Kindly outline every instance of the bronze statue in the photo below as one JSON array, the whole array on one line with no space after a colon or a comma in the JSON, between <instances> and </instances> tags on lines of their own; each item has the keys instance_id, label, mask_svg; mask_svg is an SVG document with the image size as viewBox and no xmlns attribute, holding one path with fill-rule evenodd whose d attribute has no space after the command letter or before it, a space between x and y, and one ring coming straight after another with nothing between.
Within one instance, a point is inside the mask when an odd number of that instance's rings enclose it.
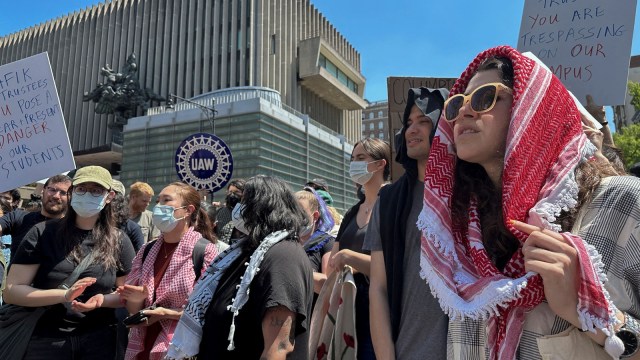
<instances>
[{"instance_id":1,"label":"bronze statue","mask_svg":"<svg viewBox=\"0 0 640 360\"><path fill-rule=\"evenodd\" d=\"M126 124L128 119L135 116L138 107L142 107L145 110L150 107L152 101L165 101L164 98L156 94L150 89L141 87L137 75L138 67L137 67L135 54L132 53L128 58L122 72L116 72L107 64L100 69L100 75L106 78L105 83L98 83L94 89L90 92L85 92L83 98L83 102L92 101L96 103L95 112L99 114L115 114L115 120L111 127L121 127Z\"/></svg>"}]
</instances>

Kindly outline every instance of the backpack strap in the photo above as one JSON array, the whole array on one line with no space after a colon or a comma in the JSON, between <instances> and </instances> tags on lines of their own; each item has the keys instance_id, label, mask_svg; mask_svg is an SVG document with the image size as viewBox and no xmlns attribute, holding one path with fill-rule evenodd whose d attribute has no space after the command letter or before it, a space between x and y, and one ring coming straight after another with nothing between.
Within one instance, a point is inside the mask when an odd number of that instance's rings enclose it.
<instances>
[{"instance_id":1,"label":"backpack strap","mask_svg":"<svg viewBox=\"0 0 640 360\"><path fill-rule=\"evenodd\" d=\"M197 281L201 274L201 270L204 264L205 258L205 254L206 246L212 242L204 238L200 238L196 243L193 250L192 255L193 269L196 276L195 280ZM147 256L156 240L148 242L144 249L142 257L142 261L143 265Z\"/></svg>"},{"instance_id":2,"label":"backpack strap","mask_svg":"<svg viewBox=\"0 0 640 360\"><path fill-rule=\"evenodd\" d=\"M149 242L148 242L144 249L142 259L142 264L144 264L144 262L153 245L157 240L153 240Z\"/></svg>"},{"instance_id":3,"label":"backpack strap","mask_svg":"<svg viewBox=\"0 0 640 360\"><path fill-rule=\"evenodd\" d=\"M202 268L204 264L205 258L205 254L206 246L212 242L202 237L196 243L193 250L192 256L192 260L194 268L194 272L196 276L195 281L198 281L199 277L200 277Z\"/></svg>"}]
</instances>

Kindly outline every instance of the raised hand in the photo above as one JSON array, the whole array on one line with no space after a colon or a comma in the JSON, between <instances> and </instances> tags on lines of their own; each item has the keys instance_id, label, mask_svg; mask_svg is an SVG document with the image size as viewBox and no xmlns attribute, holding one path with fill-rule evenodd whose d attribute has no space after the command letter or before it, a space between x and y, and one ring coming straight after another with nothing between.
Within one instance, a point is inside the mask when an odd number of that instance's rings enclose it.
<instances>
[{"instance_id":1,"label":"raised hand","mask_svg":"<svg viewBox=\"0 0 640 360\"><path fill-rule=\"evenodd\" d=\"M87 312L101 307L104 301L104 294L96 294L85 302L80 302L76 300L72 301L71 306L72 309L79 312Z\"/></svg>"},{"instance_id":2,"label":"raised hand","mask_svg":"<svg viewBox=\"0 0 640 360\"><path fill-rule=\"evenodd\" d=\"M67 302L71 302L82 294L85 290L87 288L95 283L97 279L93 277L87 277L78 280L65 292L64 297Z\"/></svg>"},{"instance_id":3,"label":"raised hand","mask_svg":"<svg viewBox=\"0 0 640 360\"><path fill-rule=\"evenodd\" d=\"M526 270L538 273L542 277L545 296L552 311L561 317L579 327L577 308L579 283L580 279L579 270L579 261L577 251L560 233L514 220L511 223L514 228L529 235L522 248L524 256Z\"/></svg>"},{"instance_id":4,"label":"raised hand","mask_svg":"<svg viewBox=\"0 0 640 360\"><path fill-rule=\"evenodd\" d=\"M604 106L598 105L596 104L591 95L586 95L586 99L587 103L585 107L585 108L596 120L602 124L606 123L607 122L606 117L605 110Z\"/></svg>"},{"instance_id":5,"label":"raised hand","mask_svg":"<svg viewBox=\"0 0 640 360\"><path fill-rule=\"evenodd\" d=\"M128 301L137 302L142 302L148 297L149 291L146 286L140 286L130 285L126 285L120 286L115 290L122 298Z\"/></svg>"}]
</instances>

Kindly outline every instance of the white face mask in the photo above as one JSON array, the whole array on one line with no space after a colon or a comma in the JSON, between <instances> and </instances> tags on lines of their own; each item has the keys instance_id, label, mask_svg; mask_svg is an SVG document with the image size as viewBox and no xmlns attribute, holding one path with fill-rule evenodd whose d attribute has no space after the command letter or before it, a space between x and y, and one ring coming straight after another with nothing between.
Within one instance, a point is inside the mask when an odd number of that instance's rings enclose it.
<instances>
[{"instance_id":1,"label":"white face mask","mask_svg":"<svg viewBox=\"0 0 640 360\"><path fill-rule=\"evenodd\" d=\"M351 161L350 166L349 173L352 180L353 181L361 185L365 184L373 177L373 173L368 171L368 164L378 161L374 161L369 162L363 161Z\"/></svg>"},{"instance_id":2,"label":"white face mask","mask_svg":"<svg viewBox=\"0 0 640 360\"><path fill-rule=\"evenodd\" d=\"M298 232L299 239L305 241L312 235L314 229L313 218L309 219L308 218L308 223L307 225L300 228Z\"/></svg>"},{"instance_id":3,"label":"white face mask","mask_svg":"<svg viewBox=\"0 0 640 360\"><path fill-rule=\"evenodd\" d=\"M245 208L245 206L239 203L238 202L233 209L231 214L232 218L232 222L235 228L244 234L248 236L249 232L246 228L244 220L242 216L242 214Z\"/></svg>"}]
</instances>

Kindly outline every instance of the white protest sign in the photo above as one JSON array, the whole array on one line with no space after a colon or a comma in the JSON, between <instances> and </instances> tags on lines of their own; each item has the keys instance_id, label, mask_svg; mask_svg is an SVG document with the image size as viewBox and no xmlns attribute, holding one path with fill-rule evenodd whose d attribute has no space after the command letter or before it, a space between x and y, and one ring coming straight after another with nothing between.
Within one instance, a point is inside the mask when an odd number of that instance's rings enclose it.
<instances>
[{"instance_id":1,"label":"white protest sign","mask_svg":"<svg viewBox=\"0 0 640 360\"><path fill-rule=\"evenodd\" d=\"M627 80L636 5L636 0L617 0L613 1L591 0L525 0L524 8L517 48L522 52L529 51L541 59L574 95L584 104L589 93L597 103L603 105L619 105L625 103Z\"/></svg>"},{"instance_id":2,"label":"white protest sign","mask_svg":"<svg viewBox=\"0 0 640 360\"><path fill-rule=\"evenodd\" d=\"M47 53L41 53L15 62L0 66L0 191L5 191L76 168L52 72Z\"/></svg>"}]
</instances>

